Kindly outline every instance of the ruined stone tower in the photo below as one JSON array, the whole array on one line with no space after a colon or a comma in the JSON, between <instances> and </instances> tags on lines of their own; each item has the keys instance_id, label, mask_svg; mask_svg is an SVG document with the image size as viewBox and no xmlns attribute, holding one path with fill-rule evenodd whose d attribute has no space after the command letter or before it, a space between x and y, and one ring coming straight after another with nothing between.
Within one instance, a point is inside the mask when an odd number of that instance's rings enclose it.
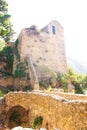
<instances>
[{"instance_id":1,"label":"ruined stone tower","mask_svg":"<svg viewBox=\"0 0 87 130\"><path fill-rule=\"evenodd\" d=\"M49 72L47 75L47 69L48 69L55 72L60 73L66 73L67 71L67 67L66 56L64 44L64 30L62 26L56 21L53 21L39 31L33 26L29 28L22 29L22 30L18 38L19 43L18 45L18 49L20 56L20 60L22 61L27 55L27 58L31 63L32 64L30 68L31 74L31 76L33 72L34 74L31 79L35 77L36 74L38 78L39 79L37 80L42 79L45 77L49 77ZM31 69L33 66L33 71L31 71Z\"/></svg>"}]
</instances>

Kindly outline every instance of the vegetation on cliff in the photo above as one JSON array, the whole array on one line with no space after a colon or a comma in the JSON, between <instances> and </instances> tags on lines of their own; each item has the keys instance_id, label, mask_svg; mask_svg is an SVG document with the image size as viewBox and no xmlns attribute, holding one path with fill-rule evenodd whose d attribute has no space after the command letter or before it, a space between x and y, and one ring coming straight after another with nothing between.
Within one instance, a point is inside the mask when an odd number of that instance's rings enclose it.
<instances>
[{"instance_id":1,"label":"vegetation on cliff","mask_svg":"<svg viewBox=\"0 0 87 130\"><path fill-rule=\"evenodd\" d=\"M13 29L12 31L12 26L10 22L10 15L8 13L8 5L5 0L1 0L0 3L0 63L4 64L2 65L4 66L0 67L0 76L4 76L11 75L12 68L13 64L13 47L8 44L12 39L12 37L14 33Z\"/></svg>"}]
</instances>

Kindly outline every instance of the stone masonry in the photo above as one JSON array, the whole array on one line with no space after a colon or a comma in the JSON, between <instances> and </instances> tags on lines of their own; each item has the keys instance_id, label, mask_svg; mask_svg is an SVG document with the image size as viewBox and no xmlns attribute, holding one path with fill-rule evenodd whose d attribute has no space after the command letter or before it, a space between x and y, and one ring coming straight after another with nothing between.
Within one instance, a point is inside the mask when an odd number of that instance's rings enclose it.
<instances>
[{"instance_id":1,"label":"stone masonry","mask_svg":"<svg viewBox=\"0 0 87 130\"><path fill-rule=\"evenodd\" d=\"M53 21L39 31L34 27L33 26L29 28L22 29L22 30L18 38L19 43L18 44L18 49L20 56L20 61L24 61L22 60L26 58L26 57L31 59L32 65L34 66L33 68L35 69L38 79L39 80L43 79L45 76L46 78L50 76L49 73L47 75L44 70L46 70L48 69L55 72L60 73L66 73L68 71L67 66L66 55L65 51L64 38L64 30L62 26L56 21ZM29 59L28 60L29 62Z\"/></svg>"},{"instance_id":2,"label":"stone masonry","mask_svg":"<svg viewBox=\"0 0 87 130\"><path fill-rule=\"evenodd\" d=\"M53 93L46 93L38 91L33 91L35 92L16 92L7 94L5 97L0 100L0 125L2 125L12 128L18 125L29 128L30 126L31 128L34 121L37 116L41 116L43 119L42 125L39 127L45 128L48 130L52 130L55 128L59 129L60 130L87 130L87 96L81 95L76 95L61 93L51 94ZM19 116L20 114L20 118L17 117L17 120L15 115L14 117L12 121L12 114L14 114L16 111Z\"/></svg>"}]
</instances>

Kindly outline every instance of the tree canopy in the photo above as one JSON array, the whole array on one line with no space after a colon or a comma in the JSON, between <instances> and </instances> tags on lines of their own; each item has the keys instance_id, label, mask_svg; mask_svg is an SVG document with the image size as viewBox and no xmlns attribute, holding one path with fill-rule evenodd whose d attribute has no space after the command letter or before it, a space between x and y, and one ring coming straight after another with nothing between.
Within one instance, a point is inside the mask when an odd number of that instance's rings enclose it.
<instances>
[{"instance_id":1,"label":"tree canopy","mask_svg":"<svg viewBox=\"0 0 87 130\"><path fill-rule=\"evenodd\" d=\"M12 26L10 22L10 17L11 17L8 13L8 5L6 1L4 0L0 0L0 41L3 39L5 42L9 42L11 40L13 33Z\"/></svg>"},{"instance_id":2,"label":"tree canopy","mask_svg":"<svg viewBox=\"0 0 87 130\"><path fill-rule=\"evenodd\" d=\"M13 47L8 45L8 44L12 39L12 38L14 31L12 30L12 26L10 22L10 17L11 17L8 13L8 5L6 1L4 0L0 0L0 61L1 65L3 62L3 65L0 69L0 76L7 75L11 74L13 62Z\"/></svg>"}]
</instances>

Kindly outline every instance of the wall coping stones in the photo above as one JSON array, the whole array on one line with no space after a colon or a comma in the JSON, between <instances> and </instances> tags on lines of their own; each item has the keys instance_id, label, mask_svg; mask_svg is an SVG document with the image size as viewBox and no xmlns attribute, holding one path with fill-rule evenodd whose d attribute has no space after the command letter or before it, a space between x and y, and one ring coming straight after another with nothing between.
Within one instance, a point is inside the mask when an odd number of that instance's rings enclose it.
<instances>
[{"instance_id":1,"label":"wall coping stones","mask_svg":"<svg viewBox=\"0 0 87 130\"><path fill-rule=\"evenodd\" d=\"M70 94L66 93L60 93L60 92L56 94L54 93L49 93L51 92L47 93L43 92L44 91L40 91L36 90L38 91L26 92L19 91L11 92L10 92L6 95L4 96L7 96L11 94L11 95L18 94L29 94L33 95L31 94L37 95L41 95L46 97L50 97L57 100L62 101L66 103L87 103L87 100L85 99L83 100L80 98L85 97L86 99L87 96L83 95L79 94L81 95L77 94L72 94L68 93ZM67 97L66 97L63 95L73 96L73 99L70 99L69 101L69 96L67 100ZM79 97L79 99L74 99L74 96L77 97ZM4 99L3 97L2 99ZM59 95L58 96L58 94L59 94Z\"/></svg>"}]
</instances>

